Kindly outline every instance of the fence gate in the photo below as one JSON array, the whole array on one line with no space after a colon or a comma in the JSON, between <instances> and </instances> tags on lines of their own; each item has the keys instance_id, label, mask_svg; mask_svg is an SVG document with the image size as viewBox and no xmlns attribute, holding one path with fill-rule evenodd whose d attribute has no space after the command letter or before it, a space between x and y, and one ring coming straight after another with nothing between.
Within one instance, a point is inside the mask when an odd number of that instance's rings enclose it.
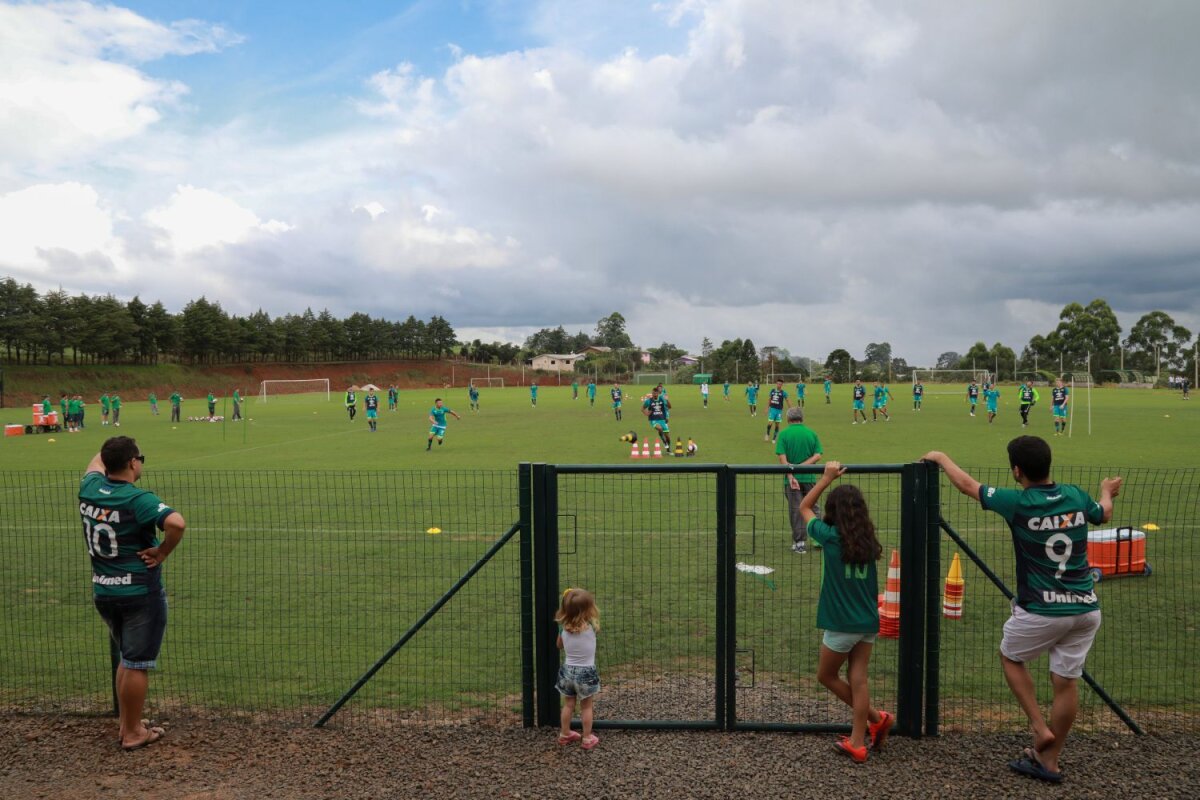
<instances>
[{"instance_id":1,"label":"fence gate","mask_svg":"<svg viewBox=\"0 0 1200 800\"><path fill-rule=\"evenodd\" d=\"M678 465L540 465L533 465L538 722L543 725L558 725L559 699L553 685L559 661L553 616L565 588L578 585L595 592L602 616L598 655L604 689L597 707L596 727L788 730L846 730L847 713L815 679L819 637L815 624L821 572L821 552L793 553L784 484L787 468L772 466ZM886 706L898 709L899 731L919 736L925 645L926 537L903 533L928 524L916 499L927 501L924 464L853 467L853 480L865 493L886 552L879 571L882 590L890 552L904 550L907 609L899 640L880 641L873 657L872 692Z\"/></svg>"}]
</instances>

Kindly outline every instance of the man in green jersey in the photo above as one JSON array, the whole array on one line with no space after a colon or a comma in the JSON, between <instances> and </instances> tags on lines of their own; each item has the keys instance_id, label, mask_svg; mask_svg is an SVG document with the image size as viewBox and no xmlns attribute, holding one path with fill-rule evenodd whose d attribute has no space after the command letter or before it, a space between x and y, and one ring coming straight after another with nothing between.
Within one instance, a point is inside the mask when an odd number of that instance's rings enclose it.
<instances>
[{"instance_id":1,"label":"man in green jersey","mask_svg":"<svg viewBox=\"0 0 1200 800\"><path fill-rule=\"evenodd\" d=\"M778 379L768 395L768 419L764 441L776 441L780 431L780 426L785 408L790 408L787 391L783 389L783 379ZM775 428L772 434L772 424Z\"/></svg>"},{"instance_id":2,"label":"man in green jersey","mask_svg":"<svg viewBox=\"0 0 1200 800\"><path fill-rule=\"evenodd\" d=\"M536 382L537 381L533 381L530 386L531 406L536 406L537 402L538 386Z\"/></svg>"},{"instance_id":3,"label":"man in green jersey","mask_svg":"<svg viewBox=\"0 0 1200 800\"><path fill-rule=\"evenodd\" d=\"M215 413L216 399L214 393L210 390L207 395L208 417L210 420L215 417Z\"/></svg>"},{"instance_id":4,"label":"man in green jersey","mask_svg":"<svg viewBox=\"0 0 1200 800\"><path fill-rule=\"evenodd\" d=\"M914 383L912 388L913 410L917 411L921 411L924 391L923 383L918 378Z\"/></svg>"},{"instance_id":5,"label":"man in green jersey","mask_svg":"<svg viewBox=\"0 0 1200 800\"><path fill-rule=\"evenodd\" d=\"M110 397L110 401L112 410L112 420L114 427L120 427L120 414L122 402L120 396L114 391Z\"/></svg>"},{"instance_id":6,"label":"man in green jersey","mask_svg":"<svg viewBox=\"0 0 1200 800\"><path fill-rule=\"evenodd\" d=\"M479 412L479 389L475 384L471 383L468 390L469 400L469 407L472 412Z\"/></svg>"},{"instance_id":7,"label":"man in green jersey","mask_svg":"<svg viewBox=\"0 0 1200 800\"><path fill-rule=\"evenodd\" d=\"M1087 526L1111 520L1114 499L1120 494L1122 477L1103 478L1098 502L1076 485L1054 483L1050 475L1052 456L1048 443L1036 436L1019 436L1007 445L1012 478L1022 487L1018 490L982 485L941 452L929 452L923 459L939 464L958 491L979 501L983 509L1002 515L1011 530L1016 559L1017 591L1010 619L1005 623L1000 648L1001 662L1008 685L1031 724L1034 740L1022 757L1010 763L1011 769L1048 782L1062 782L1059 759L1078 709L1077 680L1102 619L1087 556ZM1049 724L1043 718L1027 663L1047 651L1054 695Z\"/></svg>"},{"instance_id":8,"label":"man in green jersey","mask_svg":"<svg viewBox=\"0 0 1200 800\"><path fill-rule=\"evenodd\" d=\"M759 390L759 384L755 382L748 382L744 390L746 396L751 417L756 416L757 410L757 398Z\"/></svg>"},{"instance_id":9,"label":"man in green jersey","mask_svg":"<svg viewBox=\"0 0 1200 800\"><path fill-rule=\"evenodd\" d=\"M574 379L571 384L572 394L572 400L577 400L579 395L579 383L577 379Z\"/></svg>"},{"instance_id":10,"label":"man in green jersey","mask_svg":"<svg viewBox=\"0 0 1200 800\"><path fill-rule=\"evenodd\" d=\"M622 420L622 414L623 392L619 383L615 383L610 391L610 396L615 418L618 422Z\"/></svg>"},{"instance_id":11,"label":"man in green jersey","mask_svg":"<svg viewBox=\"0 0 1200 800\"><path fill-rule=\"evenodd\" d=\"M151 391L149 394L148 399L152 415L157 416L159 412L158 409L158 400L155 392Z\"/></svg>"},{"instance_id":12,"label":"man in green jersey","mask_svg":"<svg viewBox=\"0 0 1200 800\"><path fill-rule=\"evenodd\" d=\"M1018 389L1019 407L1020 415L1022 419L1022 428L1026 428L1028 424L1028 413L1040 398L1039 394L1030 382L1024 380Z\"/></svg>"},{"instance_id":13,"label":"man in green jersey","mask_svg":"<svg viewBox=\"0 0 1200 800\"><path fill-rule=\"evenodd\" d=\"M668 452L671 444L668 419L669 415L670 403L660 392L660 388L656 386L652 390L651 394L643 401L643 413L648 419L652 427Z\"/></svg>"},{"instance_id":14,"label":"man in green jersey","mask_svg":"<svg viewBox=\"0 0 1200 800\"><path fill-rule=\"evenodd\" d=\"M77 429L81 430L85 428L86 404L82 394L77 394L76 399L78 404Z\"/></svg>"},{"instance_id":15,"label":"man in green jersey","mask_svg":"<svg viewBox=\"0 0 1200 800\"><path fill-rule=\"evenodd\" d=\"M1064 435L1067 430L1069 398L1069 389L1065 387L1063 380L1059 378L1051 390L1052 413L1054 425L1055 436Z\"/></svg>"},{"instance_id":16,"label":"man in green jersey","mask_svg":"<svg viewBox=\"0 0 1200 800\"><path fill-rule=\"evenodd\" d=\"M731 384L727 379L723 384L723 393L725 401L728 402L730 398L730 392Z\"/></svg>"},{"instance_id":17,"label":"man in green jersey","mask_svg":"<svg viewBox=\"0 0 1200 800\"><path fill-rule=\"evenodd\" d=\"M441 398L436 398L434 406L430 409L429 418L431 425L427 443L427 451L431 450L433 439L436 435L439 446L443 444L443 440L445 435L447 425L446 420L446 414L449 414L457 420L462 419L455 412L443 406L443 402Z\"/></svg>"},{"instance_id":18,"label":"man in green jersey","mask_svg":"<svg viewBox=\"0 0 1200 800\"><path fill-rule=\"evenodd\" d=\"M150 492L133 486L143 473L145 458L133 438L121 436L109 438L89 463L79 486L78 505L86 547L91 561L94 604L121 656L116 676L121 748L131 750L149 745L164 736L163 728L148 727L141 719L148 686L148 670L155 668L167 620L167 601L161 578L162 564L182 540L186 525L183 516ZM159 541L156 529L165 533Z\"/></svg>"},{"instance_id":19,"label":"man in green jersey","mask_svg":"<svg viewBox=\"0 0 1200 800\"><path fill-rule=\"evenodd\" d=\"M68 400L67 408L68 426L69 432L77 432L82 426L81 420L82 416L82 402L80 396L76 395Z\"/></svg>"},{"instance_id":20,"label":"man in green jersey","mask_svg":"<svg viewBox=\"0 0 1200 800\"><path fill-rule=\"evenodd\" d=\"M174 390L169 399L171 406L171 422L180 422L180 418L182 397L178 390Z\"/></svg>"},{"instance_id":21,"label":"man in green jersey","mask_svg":"<svg viewBox=\"0 0 1200 800\"><path fill-rule=\"evenodd\" d=\"M823 450L818 437L811 429L804 425L804 410L799 407L790 407L786 414L788 425L777 438L775 451L780 463L785 466L805 466L818 463L823 458ZM799 554L806 553L806 528L800 510L801 500L814 485L810 475L789 474L785 478L784 490L788 505L792 536L792 551Z\"/></svg>"},{"instance_id":22,"label":"man in green jersey","mask_svg":"<svg viewBox=\"0 0 1200 800\"><path fill-rule=\"evenodd\" d=\"M242 415L240 410L242 399L240 393L240 388L235 388L232 395L233 409L231 421L238 421L242 419Z\"/></svg>"},{"instance_id":23,"label":"man in green jersey","mask_svg":"<svg viewBox=\"0 0 1200 800\"><path fill-rule=\"evenodd\" d=\"M345 406L348 412L350 422L354 422L357 410L357 398L354 386L347 389L345 396Z\"/></svg>"},{"instance_id":24,"label":"man in green jersey","mask_svg":"<svg viewBox=\"0 0 1200 800\"><path fill-rule=\"evenodd\" d=\"M805 400L806 384L802 376L796 385L796 396L798 405L803 408L805 405Z\"/></svg>"},{"instance_id":25,"label":"man in green jersey","mask_svg":"<svg viewBox=\"0 0 1200 800\"><path fill-rule=\"evenodd\" d=\"M365 399L365 407L368 426L370 432L377 432L377 424L379 400L373 389L369 389Z\"/></svg>"},{"instance_id":26,"label":"man in green jersey","mask_svg":"<svg viewBox=\"0 0 1200 800\"><path fill-rule=\"evenodd\" d=\"M597 390L596 384L594 380L590 379L587 385L586 389L590 407L594 406Z\"/></svg>"},{"instance_id":27,"label":"man in green jersey","mask_svg":"<svg viewBox=\"0 0 1200 800\"><path fill-rule=\"evenodd\" d=\"M109 423L110 403L110 399L107 393L105 393L98 399L101 406L102 426L107 426Z\"/></svg>"}]
</instances>

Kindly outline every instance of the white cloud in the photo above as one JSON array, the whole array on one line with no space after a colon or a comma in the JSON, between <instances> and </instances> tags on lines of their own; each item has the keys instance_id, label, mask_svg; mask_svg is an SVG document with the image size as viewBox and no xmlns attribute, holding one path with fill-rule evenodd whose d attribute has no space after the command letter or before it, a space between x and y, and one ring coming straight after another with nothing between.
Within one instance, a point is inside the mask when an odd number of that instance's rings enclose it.
<instances>
[{"instance_id":1,"label":"white cloud","mask_svg":"<svg viewBox=\"0 0 1200 800\"><path fill-rule=\"evenodd\" d=\"M291 225L275 220L263 223L254 212L241 206L235 201L216 192L187 185L179 187L164 205L146 212L145 219L165 232L173 251L185 255L209 247L243 242L256 232L279 234L293 229Z\"/></svg>"},{"instance_id":2,"label":"white cloud","mask_svg":"<svg viewBox=\"0 0 1200 800\"><path fill-rule=\"evenodd\" d=\"M113 214L103 206L93 186L74 183L35 185L0 196L0 269L6 269L45 286L69 279L89 279L96 276L78 265L88 264L106 271L113 269L124 270L126 266L121 242L114 232ZM77 267L69 270L63 265L69 262Z\"/></svg>"}]
</instances>

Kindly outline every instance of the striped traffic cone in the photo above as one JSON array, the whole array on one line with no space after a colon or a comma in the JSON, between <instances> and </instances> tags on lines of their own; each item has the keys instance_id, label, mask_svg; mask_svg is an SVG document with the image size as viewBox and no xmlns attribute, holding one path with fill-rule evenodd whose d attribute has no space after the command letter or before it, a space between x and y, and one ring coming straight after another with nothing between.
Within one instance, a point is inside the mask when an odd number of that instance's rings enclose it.
<instances>
[{"instance_id":1,"label":"striped traffic cone","mask_svg":"<svg viewBox=\"0 0 1200 800\"><path fill-rule=\"evenodd\" d=\"M643 440L641 458L651 458L650 445L648 440Z\"/></svg>"},{"instance_id":2,"label":"striped traffic cone","mask_svg":"<svg viewBox=\"0 0 1200 800\"><path fill-rule=\"evenodd\" d=\"M633 442L631 446L631 451L630 458L635 459L639 458L639 451L637 443Z\"/></svg>"},{"instance_id":3,"label":"striped traffic cone","mask_svg":"<svg viewBox=\"0 0 1200 800\"><path fill-rule=\"evenodd\" d=\"M898 639L899 635L900 600L900 563L898 551L893 549L888 569L883 604L880 610L880 627L879 636L885 638Z\"/></svg>"},{"instance_id":4,"label":"striped traffic cone","mask_svg":"<svg viewBox=\"0 0 1200 800\"><path fill-rule=\"evenodd\" d=\"M661 441L657 440L654 443L653 458L662 458L662 450Z\"/></svg>"},{"instance_id":5,"label":"striped traffic cone","mask_svg":"<svg viewBox=\"0 0 1200 800\"><path fill-rule=\"evenodd\" d=\"M952 560L945 583L943 602L943 616L948 619L961 619L963 610L964 582L959 555L955 553Z\"/></svg>"}]
</instances>

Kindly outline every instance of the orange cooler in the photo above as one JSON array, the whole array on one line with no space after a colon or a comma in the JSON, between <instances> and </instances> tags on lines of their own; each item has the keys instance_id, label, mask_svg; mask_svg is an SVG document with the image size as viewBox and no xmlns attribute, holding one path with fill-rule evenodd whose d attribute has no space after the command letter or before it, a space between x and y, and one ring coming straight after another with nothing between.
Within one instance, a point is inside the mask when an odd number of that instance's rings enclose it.
<instances>
[{"instance_id":1,"label":"orange cooler","mask_svg":"<svg viewBox=\"0 0 1200 800\"><path fill-rule=\"evenodd\" d=\"M1144 574L1146 570L1145 533L1128 527L1091 530L1088 533L1088 560L1091 567L1098 570L1105 576L1132 574Z\"/></svg>"}]
</instances>

